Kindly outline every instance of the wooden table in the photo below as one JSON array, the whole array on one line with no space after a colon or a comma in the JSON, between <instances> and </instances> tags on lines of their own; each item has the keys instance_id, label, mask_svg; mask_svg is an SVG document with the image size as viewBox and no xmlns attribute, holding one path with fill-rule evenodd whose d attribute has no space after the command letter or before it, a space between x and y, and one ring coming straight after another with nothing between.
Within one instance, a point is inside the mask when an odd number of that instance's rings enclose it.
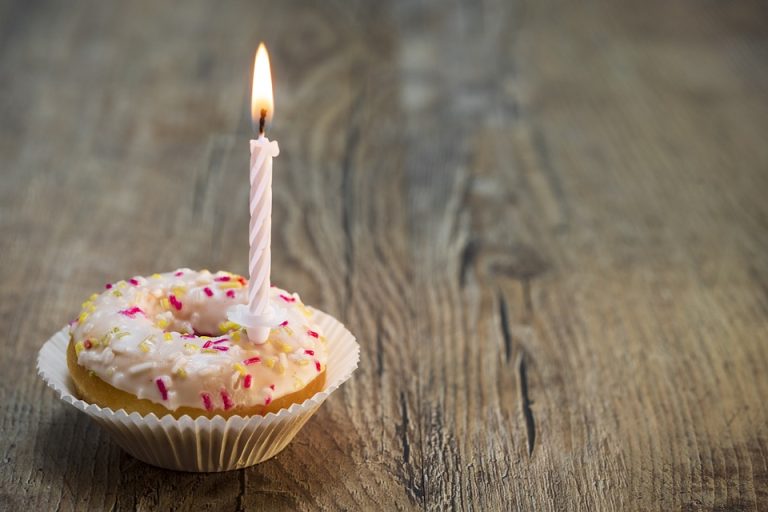
<instances>
[{"instance_id":1,"label":"wooden table","mask_svg":"<svg viewBox=\"0 0 768 512\"><path fill-rule=\"evenodd\" d=\"M182 2L23 2L0 1L0 319L3 324L0 402L0 510L464 509L484 510L768 510L768 12L761 2L482 2ZM77 313L81 301L107 281L185 266L246 272L249 73L259 39L271 48L278 107L271 133L282 145L275 164L274 281L343 320L363 345L360 369L277 458L254 468L226 474L183 474L152 468L126 455L89 419L58 400L35 375L36 352L44 340Z\"/></svg>"}]
</instances>

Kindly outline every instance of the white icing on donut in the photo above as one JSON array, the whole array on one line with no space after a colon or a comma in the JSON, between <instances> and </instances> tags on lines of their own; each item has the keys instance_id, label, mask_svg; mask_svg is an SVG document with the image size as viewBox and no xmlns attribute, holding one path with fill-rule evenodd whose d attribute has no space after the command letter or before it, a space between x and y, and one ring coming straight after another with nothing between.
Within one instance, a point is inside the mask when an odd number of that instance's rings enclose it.
<instances>
[{"instance_id":1,"label":"white icing on donut","mask_svg":"<svg viewBox=\"0 0 768 512\"><path fill-rule=\"evenodd\" d=\"M234 406L268 405L272 401L303 388L325 368L326 358L325 338L314 325L312 311L303 304L298 296L277 288L270 289L270 299L274 314L280 325L272 329L267 343L257 345L249 342L245 330L227 319L227 310L247 302L247 281L236 274L180 269L174 272L134 278L109 285L102 294L95 294L84 304L80 315L70 328L79 364L116 388L159 404L171 410L184 406L202 409L228 409Z\"/></svg>"}]
</instances>

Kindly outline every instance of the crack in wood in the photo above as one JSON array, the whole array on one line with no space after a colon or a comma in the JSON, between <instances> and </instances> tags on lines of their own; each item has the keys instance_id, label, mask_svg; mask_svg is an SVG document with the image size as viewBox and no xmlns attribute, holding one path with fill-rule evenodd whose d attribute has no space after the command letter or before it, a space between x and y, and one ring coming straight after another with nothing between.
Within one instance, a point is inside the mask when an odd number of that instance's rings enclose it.
<instances>
[{"instance_id":1,"label":"crack in wood","mask_svg":"<svg viewBox=\"0 0 768 512\"><path fill-rule=\"evenodd\" d=\"M380 379L383 375L384 366L383 355L383 335L382 316L378 314L376 321L376 362L377 374Z\"/></svg>"},{"instance_id":2,"label":"crack in wood","mask_svg":"<svg viewBox=\"0 0 768 512\"><path fill-rule=\"evenodd\" d=\"M352 222L354 202L354 193L352 181L352 175L353 169L352 160L359 144L360 130L357 120L362 105L363 91L361 90L351 105L348 127L344 152L342 156L341 171L341 194L342 198L341 223L345 241L344 250L344 257L346 272L344 277L345 297L344 311L351 301L352 285L352 278L354 271L354 239L352 231Z\"/></svg>"},{"instance_id":3,"label":"crack in wood","mask_svg":"<svg viewBox=\"0 0 768 512\"><path fill-rule=\"evenodd\" d=\"M239 472L239 490L237 502L239 511L245 511L246 509L244 502L245 501L246 487L246 469L241 469Z\"/></svg>"},{"instance_id":4,"label":"crack in wood","mask_svg":"<svg viewBox=\"0 0 768 512\"><path fill-rule=\"evenodd\" d=\"M521 403L521 408L525 422L528 453L529 457L532 456L536 438L535 419L531 407L531 402L529 396L529 385L527 375L527 369L526 356L525 352L521 352L518 361L518 372Z\"/></svg>"},{"instance_id":5,"label":"crack in wood","mask_svg":"<svg viewBox=\"0 0 768 512\"><path fill-rule=\"evenodd\" d=\"M503 293L499 291L498 296L499 312L501 333L504 346L505 361L509 362L512 350L512 338L508 315L508 308L506 299Z\"/></svg>"},{"instance_id":6,"label":"crack in wood","mask_svg":"<svg viewBox=\"0 0 768 512\"><path fill-rule=\"evenodd\" d=\"M404 392L400 392L400 400L402 420L401 429L401 441L403 449L403 461L405 464L409 464L410 452L410 444L408 440L408 436L409 420L408 416L407 403Z\"/></svg>"},{"instance_id":7,"label":"crack in wood","mask_svg":"<svg viewBox=\"0 0 768 512\"><path fill-rule=\"evenodd\" d=\"M459 272L459 284L461 288L464 288L466 283L466 278L468 270L473 264L479 251L479 245L476 241L470 240L465 245L460 255Z\"/></svg>"}]
</instances>

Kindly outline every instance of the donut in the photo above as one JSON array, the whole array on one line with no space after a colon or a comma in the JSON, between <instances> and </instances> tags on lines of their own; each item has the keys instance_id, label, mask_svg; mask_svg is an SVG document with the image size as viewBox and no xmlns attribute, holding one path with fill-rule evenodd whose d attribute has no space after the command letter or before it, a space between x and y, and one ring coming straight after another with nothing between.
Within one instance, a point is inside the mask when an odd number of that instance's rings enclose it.
<instances>
[{"instance_id":1,"label":"donut","mask_svg":"<svg viewBox=\"0 0 768 512\"><path fill-rule=\"evenodd\" d=\"M82 400L116 411L122 409L129 413L200 417L265 415L304 401L323 389L327 357L326 338L313 321L314 311L302 303L299 296L276 287L270 289L270 304L275 322L266 341L259 344L249 341L245 328L228 319L228 312L247 303L247 279L228 272L195 271L184 268L176 271L144 277L138 276L106 285L102 293L93 295L83 304L79 316L70 324L70 340L67 350L67 364L77 394Z\"/></svg>"}]
</instances>

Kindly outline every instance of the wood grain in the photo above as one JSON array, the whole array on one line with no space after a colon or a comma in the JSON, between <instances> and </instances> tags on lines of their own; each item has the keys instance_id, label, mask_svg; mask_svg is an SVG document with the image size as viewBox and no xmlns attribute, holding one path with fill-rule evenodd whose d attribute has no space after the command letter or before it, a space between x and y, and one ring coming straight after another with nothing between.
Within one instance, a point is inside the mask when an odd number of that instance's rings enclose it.
<instances>
[{"instance_id":1,"label":"wood grain","mask_svg":"<svg viewBox=\"0 0 768 512\"><path fill-rule=\"evenodd\" d=\"M55 510L444 510L768 510L768 162L768 11L759 2L477 2L192 2L0 2L0 320L4 328L0 366L0 509ZM75 314L82 299L110 280L185 266L246 272L248 83L253 50L262 38L271 49L277 99L273 136L282 147L275 165L273 281L344 320L363 345L360 369L277 458L254 468L226 474L181 474L150 467L121 452L93 423L55 398L32 370L39 344Z\"/></svg>"}]
</instances>

